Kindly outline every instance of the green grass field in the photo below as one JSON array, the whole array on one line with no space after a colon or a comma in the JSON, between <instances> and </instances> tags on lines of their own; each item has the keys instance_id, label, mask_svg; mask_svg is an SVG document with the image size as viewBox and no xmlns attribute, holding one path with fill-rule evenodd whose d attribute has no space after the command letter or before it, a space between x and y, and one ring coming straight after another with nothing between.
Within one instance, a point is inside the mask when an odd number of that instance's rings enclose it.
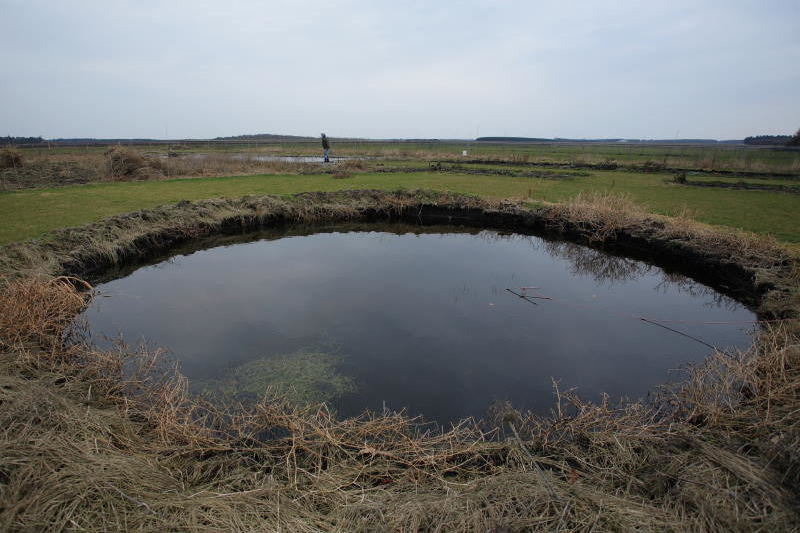
<instances>
[{"instance_id":1,"label":"green grass field","mask_svg":"<svg viewBox=\"0 0 800 533\"><path fill-rule=\"evenodd\" d=\"M653 212L672 216L683 211L699 221L773 236L786 243L800 243L800 195L772 192L683 187L665 182L672 176L665 174L645 174L630 172L594 171L585 177L563 180L431 172L399 173L356 173L348 179L334 179L329 175L269 175L234 177L179 179L144 182L120 182L70 186L52 189L33 189L0 193L0 244L37 237L52 229L80 225L113 215L180 201L220 197L239 197L247 195L288 194L306 191L328 191L348 189L424 189L469 193L491 198L520 198L531 201L563 201L583 191L609 191L628 194Z\"/></svg>"}]
</instances>

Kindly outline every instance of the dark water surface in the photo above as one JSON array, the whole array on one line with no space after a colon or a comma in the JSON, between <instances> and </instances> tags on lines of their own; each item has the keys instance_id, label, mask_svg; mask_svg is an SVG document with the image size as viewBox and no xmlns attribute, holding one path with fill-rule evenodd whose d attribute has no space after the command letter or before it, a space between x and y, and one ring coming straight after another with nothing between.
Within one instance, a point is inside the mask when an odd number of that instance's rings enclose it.
<instances>
[{"instance_id":1,"label":"dark water surface","mask_svg":"<svg viewBox=\"0 0 800 533\"><path fill-rule=\"evenodd\" d=\"M195 383L238 383L224 377L237 372L240 379L256 372L253 361L275 374L278 363L300 361L286 378L299 384L306 379L291 372L332 352L336 357L312 368L317 384L334 367L337 374L329 379L340 385L325 398L344 416L386 407L445 423L469 416L481 417L492 400L510 400L515 406L547 413L553 403L552 379L559 380L561 390L576 386L579 395L596 401L604 391L613 398L645 396L654 386L682 377L679 368L707 357L711 349L698 342L638 318L643 316L722 348L747 346L754 314L736 302L690 280L637 261L611 256L579 245L550 242L536 237L487 231L465 233L455 228L416 229L388 226L372 232L330 228L321 233L269 238L186 253L98 286L102 294L85 313L95 340L121 334L127 343L146 342L168 348L181 363L182 371ZM535 286L523 294L551 297L523 299L505 290ZM733 324L700 324L696 322L737 322ZM298 360L287 354L307 354Z\"/></svg>"}]
</instances>

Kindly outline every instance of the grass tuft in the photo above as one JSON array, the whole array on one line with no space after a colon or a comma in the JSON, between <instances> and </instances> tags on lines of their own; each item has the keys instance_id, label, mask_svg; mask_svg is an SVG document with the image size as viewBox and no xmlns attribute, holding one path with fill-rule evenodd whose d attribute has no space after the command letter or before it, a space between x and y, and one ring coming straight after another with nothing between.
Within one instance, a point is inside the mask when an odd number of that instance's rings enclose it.
<instances>
[{"instance_id":1,"label":"grass tuft","mask_svg":"<svg viewBox=\"0 0 800 533\"><path fill-rule=\"evenodd\" d=\"M24 159L22 153L14 147L10 146L4 146L0 151L0 168L20 168L24 166Z\"/></svg>"},{"instance_id":2,"label":"grass tuft","mask_svg":"<svg viewBox=\"0 0 800 533\"><path fill-rule=\"evenodd\" d=\"M577 225L588 232L590 241L602 242L611 239L616 232L645 217L647 210L643 205L633 201L630 195L608 192L592 191L580 193L570 200L561 204L554 204L549 208L550 212L554 217Z\"/></svg>"}]
</instances>

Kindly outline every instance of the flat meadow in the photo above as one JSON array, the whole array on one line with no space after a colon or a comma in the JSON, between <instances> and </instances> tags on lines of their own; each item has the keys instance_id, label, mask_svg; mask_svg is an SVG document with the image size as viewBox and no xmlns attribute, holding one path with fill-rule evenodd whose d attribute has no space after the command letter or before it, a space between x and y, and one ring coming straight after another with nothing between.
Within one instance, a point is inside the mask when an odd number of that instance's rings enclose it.
<instances>
[{"instance_id":1,"label":"flat meadow","mask_svg":"<svg viewBox=\"0 0 800 533\"><path fill-rule=\"evenodd\" d=\"M21 169L6 169L0 173L0 245L38 237L51 230L98 221L109 216L186 200L254 195L286 195L300 192L375 189L388 191L421 189L472 194L489 199L511 198L531 203L562 202L584 192L623 194L653 213L692 218L696 221L768 235L786 243L800 243L798 220L799 195L778 188L800 186L800 152L791 150L720 146L644 145L451 143L447 142L334 142L334 155L346 158L330 164L285 161L279 158L320 155L316 143L302 142L261 144L244 142L233 144L200 143L174 146L139 146L130 149L146 165L130 173L115 172L109 160L108 147L61 147L22 150L27 165ZM689 181L748 182L774 186L775 190L747 190L717 187L693 187L675 182L675 174L689 171Z\"/></svg>"}]
</instances>

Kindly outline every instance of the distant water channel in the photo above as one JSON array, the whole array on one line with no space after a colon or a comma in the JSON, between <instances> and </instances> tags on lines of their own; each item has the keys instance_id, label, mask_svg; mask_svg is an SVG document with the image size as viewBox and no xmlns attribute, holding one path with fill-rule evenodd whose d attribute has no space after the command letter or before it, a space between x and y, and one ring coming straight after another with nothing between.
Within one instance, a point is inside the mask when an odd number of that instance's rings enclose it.
<instances>
[{"instance_id":1,"label":"distant water channel","mask_svg":"<svg viewBox=\"0 0 800 533\"><path fill-rule=\"evenodd\" d=\"M711 350L701 343L640 318L646 318L723 349L748 347L754 314L736 302L700 284L642 262L612 256L582 246L525 235L402 226L343 226L326 228L285 230L251 236L252 242L236 242L230 238L206 243L207 249L185 250L163 262L116 274L124 277L98 285L100 294L84 314L96 343L121 335L129 345L142 341L169 349L198 393L253 400L269 387L299 402L325 400L344 417L386 407L447 424L468 416L482 417L491 402L507 400L517 407L547 413L553 404L553 379L563 391L574 387L582 397L597 401L605 391L613 399L642 397L659 384L680 379L686 364L700 362Z\"/></svg>"},{"instance_id":2,"label":"distant water channel","mask_svg":"<svg viewBox=\"0 0 800 533\"><path fill-rule=\"evenodd\" d=\"M278 155L260 154L231 154L226 156L235 159L266 162L303 163L323 163L325 159L321 156ZM330 156L330 161L336 163L351 160L361 160L374 159L376 158L364 157ZM191 159L206 159L213 156L210 154L196 153L179 156Z\"/></svg>"}]
</instances>

